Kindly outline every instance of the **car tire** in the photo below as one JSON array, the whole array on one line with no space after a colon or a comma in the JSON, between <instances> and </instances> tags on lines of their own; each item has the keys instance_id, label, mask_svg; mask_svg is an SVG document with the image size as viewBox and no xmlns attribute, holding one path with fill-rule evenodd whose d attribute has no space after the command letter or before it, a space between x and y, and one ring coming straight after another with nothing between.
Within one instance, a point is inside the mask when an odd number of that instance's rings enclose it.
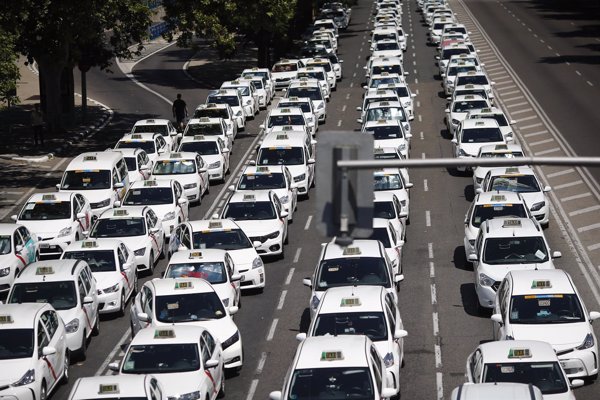
<instances>
[{"instance_id":1,"label":"car tire","mask_svg":"<svg viewBox=\"0 0 600 400\"><path fill-rule=\"evenodd\" d=\"M130 325L130 326L131 337L132 341L135 336L135 332L133 323L131 320Z\"/></svg>"},{"instance_id":2,"label":"car tire","mask_svg":"<svg viewBox=\"0 0 600 400\"><path fill-rule=\"evenodd\" d=\"M43 381L42 382L40 392L40 400L47 400L47 391L46 384L45 380Z\"/></svg>"},{"instance_id":3,"label":"car tire","mask_svg":"<svg viewBox=\"0 0 600 400\"><path fill-rule=\"evenodd\" d=\"M69 380L69 373L70 359L70 355L68 349L67 351L66 349L64 358L63 375L61 381L62 384L68 384Z\"/></svg>"},{"instance_id":4,"label":"car tire","mask_svg":"<svg viewBox=\"0 0 600 400\"><path fill-rule=\"evenodd\" d=\"M96 322L92 330L92 335L94 336L98 336L100 333L100 328L99 324L100 322L100 318L99 311L96 316Z\"/></svg>"},{"instance_id":5,"label":"car tire","mask_svg":"<svg viewBox=\"0 0 600 400\"><path fill-rule=\"evenodd\" d=\"M218 394L217 393L217 398L221 398L225 397L225 372L223 368L222 372L222 376L221 383Z\"/></svg>"},{"instance_id":6,"label":"car tire","mask_svg":"<svg viewBox=\"0 0 600 400\"><path fill-rule=\"evenodd\" d=\"M120 303L120 307L117 313L119 317L120 316L121 317L125 315L125 301L126 303L125 291L123 290L121 290Z\"/></svg>"},{"instance_id":7,"label":"car tire","mask_svg":"<svg viewBox=\"0 0 600 400\"><path fill-rule=\"evenodd\" d=\"M154 274L155 262L154 257L153 250L151 250L149 260L149 274L152 275Z\"/></svg>"},{"instance_id":8,"label":"car tire","mask_svg":"<svg viewBox=\"0 0 600 400\"><path fill-rule=\"evenodd\" d=\"M82 339L82 343L80 348L77 352L77 357L79 361L85 361L87 356L87 334L85 330L84 329Z\"/></svg>"}]
</instances>

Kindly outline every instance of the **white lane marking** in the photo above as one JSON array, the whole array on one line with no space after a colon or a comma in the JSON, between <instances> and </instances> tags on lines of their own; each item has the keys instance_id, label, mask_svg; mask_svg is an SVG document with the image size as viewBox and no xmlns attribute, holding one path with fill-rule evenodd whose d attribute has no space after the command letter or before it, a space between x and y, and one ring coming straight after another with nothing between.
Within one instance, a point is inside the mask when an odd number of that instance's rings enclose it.
<instances>
[{"instance_id":1,"label":"white lane marking","mask_svg":"<svg viewBox=\"0 0 600 400\"><path fill-rule=\"evenodd\" d=\"M428 192L429 188L428 187L428 183L427 179L424 179L424 191L427 192Z\"/></svg>"},{"instance_id":2,"label":"white lane marking","mask_svg":"<svg viewBox=\"0 0 600 400\"><path fill-rule=\"evenodd\" d=\"M346 96L346 100L350 99L350 94L349 92Z\"/></svg>"},{"instance_id":3,"label":"white lane marking","mask_svg":"<svg viewBox=\"0 0 600 400\"><path fill-rule=\"evenodd\" d=\"M359 64L357 62L355 68L358 69L359 68Z\"/></svg>"},{"instance_id":4,"label":"white lane marking","mask_svg":"<svg viewBox=\"0 0 600 400\"><path fill-rule=\"evenodd\" d=\"M434 336L438 336L439 334L439 317L437 312L433 312L433 328Z\"/></svg>"},{"instance_id":5,"label":"white lane marking","mask_svg":"<svg viewBox=\"0 0 600 400\"><path fill-rule=\"evenodd\" d=\"M600 209L600 205L595 205L593 206L587 207L582 209L576 210L569 213L569 216L575 216L590 212L592 212Z\"/></svg>"},{"instance_id":6,"label":"white lane marking","mask_svg":"<svg viewBox=\"0 0 600 400\"><path fill-rule=\"evenodd\" d=\"M581 76L582 75L580 71L576 70L575 73L579 76Z\"/></svg>"},{"instance_id":7,"label":"white lane marking","mask_svg":"<svg viewBox=\"0 0 600 400\"><path fill-rule=\"evenodd\" d=\"M577 231L580 233L592 230L599 229L600 227L600 223L597 223L589 225L583 227L577 228Z\"/></svg>"},{"instance_id":8,"label":"white lane marking","mask_svg":"<svg viewBox=\"0 0 600 400\"><path fill-rule=\"evenodd\" d=\"M293 263L298 263L302 249L300 246L296 251L293 259Z\"/></svg>"},{"instance_id":9,"label":"white lane marking","mask_svg":"<svg viewBox=\"0 0 600 400\"><path fill-rule=\"evenodd\" d=\"M517 96L509 98L502 99L504 103L516 100L519 100L524 98L524 96L520 95L522 96Z\"/></svg>"},{"instance_id":10,"label":"white lane marking","mask_svg":"<svg viewBox=\"0 0 600 400\"><path fill-rule=\"evenodd\" d=\"M435 358L436 368L441 368L442 366L441 348L439 344L435 344Z\"/></svg>"},{"instance_id":11,"label":"white lane marking","mask_svg":"<svg viewBox=\"0 0 600 400\"><path fill-rule=\"evenodd\" d=\"M546 139L529 143L529 146L535 146L552 142L554 142L554 138L548 138L550 139Z\"/></svg>"},{"instance_id":12,"label":"white lane marking","mask_svg":"<svg viewBox=\"0 0 600 400\"><path fill-rule=\"evenodd\" d=\"M264 368L265 363L267 358L267 354L266 352L262 352L256 369L256 374L259 375L261 374Z\"/></svg>"},{"instance_id":13,"label":"white lane marking","mask_svg":"<svg viewBox=\"0 0 600 400\"><path fill-rule=\"evenodd\" d=\"M421 104L420 101L416 101L416 107L420 107Z\"/></svg>"},{"instance_id":14,"label":"white lane marking","mask_svg":"<svg viewBox=\"0 0 600 400\"><path fill-rule=\"evenodd\" d=\"M281 295L277 306L277 310L281 310L283 308L285 300L287 294L287 290L283 290L281 293Z\"/></svg>"},{"instance_id":15,"label":"white lane marking","mask_svg":"<svg viewBox=\"0 0 600 400\"><path fill-rule=\"evenodd\" d=\"M555 148L554 148L538 152L535 152L534 155L537 156L548 154L556 152L561 151L561 149L557 147Z\"/></svg>"},{"instance_id":16,"label":"white lane marking","mask_svg":"<svg viewBox=\"0 0 600 400\"><path fill-rule=\"evenodd\" d=\"M569 169L558 171L553 173L547 174L546 175L547 178L552 178L568 174L573 173L576 171L572 168L569 168Z\"/></svg>"},{"instance_id":17,"label":"white lane marking","mask_svg":"<svg viewBox=\"0 0 600 400\"><path fill-rule=\"evenodd\" d=\"M290 284L295 271L295 268L293 267L291 268L290 268L289 272L286 278L285 285L289 285Z\"/></svg>"},{"instance_id":18,"label":"white lane marking","mask_svg":"<svg viewBox=\"0 0 600 400\"><path fill-rule=\"evenodd\" d=\"M428 257L429 259L433 259L434 257L433 249L433 245L432 243L428 243Z\"/></svg>"},{"instance_id":19,"label":"white lane marking","mask_svg":"<svg viewBox=\"0 0 600 400\"><path fill-rule=\"evenodd\" d=\"M554 185L553 188L554 190L558 190L574 186L580 185L584 183L582 180L577 180L575 181L574 181L558 185Z\"/></svg>"},{"instance_id":20,"label":"white lane marking","mask_svg":"<svg viewBox=\"0 0 600 400\"><path fill-rule=\"evenodd\" d=\"M588 85L593 87L594 86L592 82L588 81L585 82L588 84Z\"/></svg>"},{"instance_id":21,"label":"white lane marking","mask_svg":"<svg viewBox=\"0 0 600 400\"><path fill-rule=\"evenodd\" d=\"M426 154L424 153L422 153L421 158L424 159L426 158Z\"/></svg>"},{"instance_id":22,"label":"white lane marking","mask_svg":"<svg viewBox=\"0 0 600 400\"><path fill-rule=\"evenodd\" d=\"M252 400L256 391L259 381L259 379L253 379L252 381L245 400Z\"/></svg>"},{"instance_id":23,"label":"white lane marking","mask_svg":"<svg viewBox=\"0 0 600 400\"><path fill-rule=\"evenodd\" d=\"M114 357L121 349L122 344L127 340L131 333L129 330L126 330L115 346L107 356L103 362L93 375L98 376L102 374L106 369L108 365L113 359Z\"/></svg>"},{"instance_id":24,"label":"white lane marking","mask_svg":"<svg viewBox=\"0 0 600 400\"><path fill-rule=\"evenodd\" d=\"M505 92L504 91L502 95L504 96L520 93L522 92L519 90L512 90L514 91Z\"/></svg>"},{"instance_id":25,"label":"white lane marking","mask_svg":"<svg viewBox=\"0 0 600 400\"><path fill-rule=\"evenodd\" d=\"M414 83L417 84L418 84L418 78L415 78Z\"/></svg>"},{"instance_id":26,"label":"white lane marking","mask_svg":"<svg viewBox=\"0 0 600 400\"><path fill-rule=\"evenodd\" d=\"M527 138L535 136L544 135L542 134L547 134L549 133L548 130L541 130L543 131L538 131L526 134L523 134L524 137Z\"/></svg>"},{"instance_id":27,"label":"white lane marking","mask_svg":"<svg viewBox=\"0 0 600 400\"><path fill-rule=\"evenodd\" d=\"M345 104L342 108L342 112L345 112L347 107Z\"/></svg>"},{"instance_id":28,"label":"white lane marking","mask_svg":"<svg viewBox=\"0 0 600 400\"><path fill-rule=\"evenodd\" d=\"M415 91L416 95L419 95L419 89L416 89Z\"/></svg>"},{"instance_id":29,"label":"white lane marking","mask_svg":"<svg viewBox=\"0 0 600 400\"><path fill-rule=\"evenodd\" d=\"M420 139L423 140L424 140L424 132L421 131L419 134L420 135Z\"/></svg>"},{"instance_id":30,"label":"white lane marking","mask_svg":"<svg viewBox=\"0 0 600 400\"><path fill-rule=\"evenodd\" d=\"M311 215L309 215L306 222L304 229L304 230L308 230L310 226L313 216Z\"/></svg>"},{"instance_id":31,"label":"white lane marking","mask_svg":"<svg viewBox=\"0 0 600 400\"><path fill-rule=\"evenodd\" d=\"M429 210L426 210L425 213L426 225L427 227L431 227L431 214Z\"/></svg>"},{"instance_id":32,"label":"white lane marking","mask_svg":"<svg viewBox=\"0 0 600 400\"><path fill-rule=\"evenodd\" d=\"M350 88L354 87L354 82L351 82L349 86Z\"/></svg>"},{"instance_id":33,"label":"white lane marking","mask_svg":"<svg viewBox=\"0 0 600 400\"><path fill-rule=\"evenodd\" d=\"M417 65L416 61L413 61L413 66L416 66Z\"/></svg>"},{"instance_id":34,"label":"white lane marking","mask_svg":"<svg viewBox=\"0 0 600 400\"><path fill-rule=\"evenodd\" d=\"M422 122L422 115L419 114L418 117L419 122Z\"/></svg>"},{"instance_id":35,"label":"white lane marking","mask_svg":"<svg viewBox=\"0 0 600 400\"><path fill-rule=\"evenodd\" d=\"M273 319L273 320L267 336L266 339L266 341L270 341L273 339L278 322L278 318L277 318Z\"/></svg>"},{"instance_id":36,"label":"white lane marking","mask_svg":"<svg viewBox=\"0 0 600 400\"><path fill-rule=\"evenodd\" d=\"M536 127L539 127L543 125L542 123L535 123L533 124L527 125L520 128L521 130L528 129Z\"/></svg>"},{"instance_id":37,"label":"white lane marking","mask_svg":"<svg viewBox=\"0 0 600 400\"><path fill-rule=\"evenodd\" d=\"M583 193L565 197L560 199L562 203L563 202L566 202L583 198L588 197L592 195L590 192L587 192Z\"/></svg>"},{"instance_id":38,"label":"white lane marking","mask_svg":"<svg viewBox=\"0 0 600 400\"><path fill-rule=\"evenodd\" d=\"M529 104L529 103L525 101L526 102L522 102L511 104L506 106L506 108L510 108L517 107Z\"/></svg>"},{"instance_id":39,"label":"white lane marking","mask_svg":"<svg viewBox=\"0 0 600 400\"><path fill-rule=\"evenodd\" d=\"M355 73L357 72L353 73L353 78L354 78L358 75Z\"/></svg>"},{"instance_id":40,"label":"white lane marking","mask_svg":"<svg viewBox=\"0 0 600 400\"><path fill-rule=\"evenodd\" d=\"M514 115L519 114L532 112L534 110L531 108L527 108L512 112L511 111L511 115Z\"/></svg>"},{"instance_id":41,"label":"white lane marking","mask_svg":"<svg viewBox=\"0 0 600 400\"><path fill-rule=\"evenodd\" d=\"M519 123L530 120L538 118L536 115L532 115L534 116L530 116L526 117L516 120L517 123Z\"/></svg>"},{"instance_id":42,"label":"white lane marking","mask_svg":"<svg viewBox=\"0 0 600 400\"><path fill-rule=\"evenodd\" d=\"M0 191L0 195L19 195L23 193L23 191Z\"/></svg>"},{"instance_id":43,"label":"white lane marking","mask_svg":"<svg viewBox=\"0 0 600 400\"><path fill-rule=\"evenodd\" d=\"M443 376L442 372L436 372L436 380L437 396L437 400L442 400L444 399L443 382Z\"/></svg>"},{"instance_id":44,"label":"white lane marking","mask_svg":"<svg viewBox=\"0 0 600 400\"><path fill-rule=\"evenodd\" d=\"M430 264L430 278L435 278L435 267L433 262L428 263Z\"/></svg>"},{"instance_id":45,"label":"white lane marking","mask_svg":"<svg viewBox=\"0 0 600 400\"><path fill-rule=\"evenodd\" d=\"M434 283L430 285L431 299L432 306L437 304L437 292L435 284Z\"/></svg>"},{"instance_id":46,"label":"white lane marking","mask_svg":"<svg viewBox=\"0 0 600 400\"><path fill-rule=\"evenodd\" d=\"M600 249L600 243L598 243L591 245L587 246L587 248L589 251L593 251L599 249Z\"/></svg>"}]
</instances>

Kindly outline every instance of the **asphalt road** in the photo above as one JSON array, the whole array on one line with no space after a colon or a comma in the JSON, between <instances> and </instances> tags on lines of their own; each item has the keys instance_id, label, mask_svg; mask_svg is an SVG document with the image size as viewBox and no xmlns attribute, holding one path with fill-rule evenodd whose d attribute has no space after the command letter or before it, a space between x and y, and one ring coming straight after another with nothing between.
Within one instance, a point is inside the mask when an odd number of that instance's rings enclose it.
<instances>
[{"instance_id":1,"label":"asphalt road","mask_svg":"<svg viewBox=\"0 0 600 400\"><path fill-rule=\"evenodd\" d=\"M473 196L470 177L454 176L444 169L411 170L411 220L403 256L405 279L400 292L400 307L409 336L405 341L405 367L402 371L401 388L403 397L410 399L448 398L452 388L463 382L466 356L482 341L491 338L490 316L477 314L472 271L465 263L462 246L464 214ZM244 341L246 361L240 374L227 380L227 399L265 399L270 391L280 389L297 344L294 334L307 328L309 292L300 282L313 271L323 238L315 229L315 195L313 191L310 198L299 203L290 232L290 240L284 260L267 262L267 286L262 294L245 294L242 299L243 309L235 316ZM183 71L184 64L193 55L191 51L171 46L139 62L133 69L133 75L146 89L133 82L115 66L113 75L92 70L88 77L89 95L116 110L113 122L102 134L100 147L115 141L138 119L150 117L170 117L170 100L180 91L190 108L205 100L208 88L191 80ZM591 127L599 115L591 108L582 107L597 91L597 86L590 86L574 73L570 75L556 70L559 66L549 63L542 65L540 74L532 72L526 63L537 63L539 57L524 39L520 45L502 49L501 42L510 43L512 17L502 17L500 11L478 12L498 5L497 1L467 2L484 27L495 26L489 33L510 62L534 92L535 80L540 80L537 98L566 136L569 124L573 122L566 110L553 111L561 102L554 93L559 91L579 117L577 123L587 124L585 129L573 130L573 147L581 140L583 146L595 143ZM443 116L445 105L434 59L434 48L426 46L426 30L412 0L403 2L405 29L410 36L405 61L412 90L417 92L411 158L451 157L451 144L447 138ZM361 102L364 73L362 68L369 53L367 20L371 17L372 1L362 0L353 10L353 20L348 30L340 35L340 56L343 60L344 77L328 106L328 122L319 129L357 129L355 108ZM106 373L106 362L120 359L122 346L128 342L129 319L128 315L122 318L102 319L100 336L92 339L86 362L72 366L71 385L77 377ZM553 219L546 233L553 249L563 251L563 259L557 264L572 274L589 310L598 310L599 305L569 243L563 221ZM262 112L236 140L232 157L232 177L237 174L239 165L252 156L259 124L267 113ZM190 219L199 219L210 215L221 203L227 184L214 185L202 205L191 210ZM596 399L597 383L576 390L577 399ZM597 67L580 70L599 84ZM71 386L61 386L55 394L55 399L65 399ZM556 41L572 47L568 39L556 37ZM166 262L162 261L154 276L164 271ZM513 7L525 2L516 1L506 6ZM546 74L546 85L540 75ZM494 15L494 23L487 21Z\"/></svg>"}]
</instances>

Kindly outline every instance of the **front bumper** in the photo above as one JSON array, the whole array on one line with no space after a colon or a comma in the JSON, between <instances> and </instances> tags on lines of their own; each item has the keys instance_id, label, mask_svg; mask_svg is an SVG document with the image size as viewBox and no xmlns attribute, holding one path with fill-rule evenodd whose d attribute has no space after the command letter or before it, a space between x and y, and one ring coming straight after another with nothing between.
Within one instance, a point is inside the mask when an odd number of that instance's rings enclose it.
<instances>
[{"instance_id":1,"label":"front bumper","mask_svg":"<svg viewBox=\"0 0 600 400\"><path fill-rule=\"evenodd\" d=\"M100 314L108 314L120 311L121 305L121 290L115 292L99 294L98 297L99 305L98 309Z\"/></svg>"},{"instance_id":2,"label":"front bumper","mask_svg":"<svg viewBox=\"0 0 600 400\"><path fill-rule=\"evenodd\" d=\"M549 214L548 205L546 205L537 211L531 211L531 213L540 224L544 225L549 223Z\"/></svg>"},{"instance_id":3,"label":"front bumper","mask_svg":"<svg viewBox=\"0 0 600 400\"><path fill-rule=\"evenodd\" d=\"M200 190L200 186L197 186L197 187L189 189L184 189L184 193L189 201L196 201L200 200L201 196ZM199 183L196 185L200 185Z\"/></svg>"},{"instance_id":4,"label":"front bumper","mask_svg":"<svg viewBox=\"0 0 600 400\"><path fill-rule=\"evenodd\" d=\"M59 259L66 248L72 241L63 239L70 239L70 237L59 238L55 238L39 241L39 256L40 260Z\"/></svg>"},{"instance_id":5,"label":"front bumper","mask_svg":"<svg viewBox=\"0 0 600 400\"><path fill-rule=\"evenodd\" d=\"M243 364L242 337L241 339L241 335L239 340L226 349L223 350L223 354L224 368L227 369L241 367Z\"/></svg>"},{"instance_id":6,"label":"front bumper","mask_svg":"<svg viewBox=\"0 0 600 400\"><path fill-rule=\"evenodd\" d=\"M87 325L87 321L83 320L84 321L80 321L79 329L75 332L71 333L66 333L66 342L69 352L76 352L81 349L83 341L83 336L84 328L87 332L91 329ZM70 321L66 321L67 323Z\"/></svg>"},{"instance_id":7,"label":"front bumper","mask_svg":"<svg viewBox=\"0 0 600 400\"><path fill-rule=\"evenodd\" d=\"M266 283L265 269L262 267L252 269L250 265L250 269L245 269L247 270L240 269L239 272L242 276L242 279L240 283L240 289L243 290L262 288L264 288Z\"/></svg>"},{"instance_id":8,"label":"front bumper","mask_svg":"<svg viewBox=\"0 0 600 400\"><path fill-rule=\"evenodd\" d=\"M209 178L210 181L218 181L224 179L224 170L222 166L219 166L221 167L210 169L208 170Z\"/></svg>"},{"instance_id":9,"label":"front bumper","mask_svg":"<svg viewBox=\"0 0 600 400\"><path fill-rule=\"evenodd\" d=\"M590 349L580 350L572 349L574 350L563 352L557 351L559 361L565 372L568 378L578 378L592 376L596 375L598 372L598 356L591 347Z\"/></svg>"},{"instance_id":10,"label":"front bumper","mask_svg":"<svg viewBox=\"0 0 600 400\"><path fill-rule=\"evenodd\" d=\"M259 237L249 237L251 242L257 241L261 241L261 245L256 250L259 256L263 256L280 255L283 251L283 236L286 232L281 232L277 238L273 239L266 239L266 241L262 242Z\"/></svg>"},{"instance_id":11,"label":"front bumper","mask_svg":"<svg viewBox=\"0 0 600 400\"><path fill-rule=\"evenodd\" d=\"M482 286L476 281L475 287L478 298L479 303L481 307L488 308L493 308L495 303L496 291L492 287L486 286Z\"/></svg>"},{"instance_id":12,"label":"front bumper","mask_svg":"<svg viewBox=\"0 0 600 400\"><path fill-rule=\"evenodd\" d=\"M146 250L143 256L135 256L136 267L138 272L143 271L147 271L151 269L152 264L153 260L150 260L150 249L146 248Z\"/></svg>"}]
</instances>

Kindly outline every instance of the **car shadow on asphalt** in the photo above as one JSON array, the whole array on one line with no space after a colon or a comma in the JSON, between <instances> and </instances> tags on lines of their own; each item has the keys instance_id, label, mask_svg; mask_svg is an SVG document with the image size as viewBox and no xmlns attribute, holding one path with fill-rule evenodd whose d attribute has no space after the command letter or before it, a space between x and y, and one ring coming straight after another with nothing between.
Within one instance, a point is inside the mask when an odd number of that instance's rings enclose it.
<instances>
[{"instance_id":1,"label":"car shadow on asphalt","mask_svg":"<svg viewBox=\"0 0 600 400\"><path fill-rule=\"evenodd\" d=\"M299 326L299 332L307 332L311 321L309 307L305 308L301 316Z\"/></svg>"},{"instance_id":2,"label":"car shadow on asphalt","mask_svg":"<svg viewBox=\"0 0 600 400\"><path fill-rule=\"evenodd\" d=\"M453 258L453 263L455 267L455 268L466 271L473 271L473 267L471 263L467 262L465 255L465 251L464 246L459 246L455 248Z\"/></svg>"},{"instance_id":3,"label":"car shadow on asphalt","mask_svg":"<svg viewBox=\"0 0 600 400\"><path fill-rule=\"evenodd\" d=\"M460 287L460 293L464 311L471 316L488 319L491 315L491 310L482 310L480 306L479 308L477 296L474 283L463 283Z\"/></svg>"}]
</instances>

